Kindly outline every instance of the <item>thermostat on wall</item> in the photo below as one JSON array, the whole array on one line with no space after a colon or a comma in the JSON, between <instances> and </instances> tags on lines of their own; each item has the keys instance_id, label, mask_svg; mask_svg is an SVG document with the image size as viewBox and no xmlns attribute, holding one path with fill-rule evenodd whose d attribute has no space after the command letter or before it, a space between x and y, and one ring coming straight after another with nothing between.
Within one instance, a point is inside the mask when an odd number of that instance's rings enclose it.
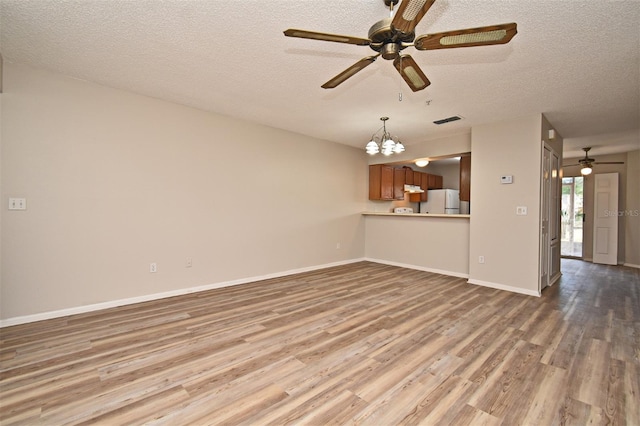
<instances>
[{"instance_id":1,"label":"thermostat on wall","mask_svg":"<svg viewBox=\"0 0 640 426\"><path fill-rule=\"evenodd\" d=\"M500 177L501 184L512 184L513 182L513 176L511 175L504 175L506 176L501 176L501 179Z\"/></svg>"}]
</instances>

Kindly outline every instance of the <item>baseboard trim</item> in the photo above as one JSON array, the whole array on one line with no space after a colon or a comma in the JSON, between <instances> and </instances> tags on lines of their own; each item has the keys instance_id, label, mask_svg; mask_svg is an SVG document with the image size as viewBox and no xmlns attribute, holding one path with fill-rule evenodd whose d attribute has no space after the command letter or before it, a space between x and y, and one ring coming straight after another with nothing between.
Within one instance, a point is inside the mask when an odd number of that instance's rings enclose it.
<instances>
[{"instance_id":1,"label":"baseboard trim","mask_svg":"<svg viewBox=\"0 0 640 426\"><path fill-rule=\"evenodd\" d=\"M409 264L397 262L378 259L370 258L365 258L364 260L376 263L416 270L435 273L444 275L457 277L462 278L469 278L468 274L432 268Z\"/></svg>"},{"instance_id":2,"label":"baseboard trim","mask_svg":"<svg viewBox=\"0 0 640 426\"><path fill-rule=\"evenodd\" d=\"M627 263L623 263L623 266L634 268L640 268L640 265L636 264Z\"/></svg>"},{"instance_id":3,"label":"baseboard trim","mask_svg":"<svg viewBox=\"0 0 640 426\"><path fill-rule=\"evenodd\" d=\"M496 283L473 279L469 279L467 282L471 284L502 290L508 291L521 294L538 297L541 297L541 293L538 291L524 289L507 285Z\"/></svg>"},{"instance_id":4,"label":"baseboard trim","mask_svg":"<svg viewBox=\"0 0 640 426\"><path fill-rule=\"evenodd\" d=\"M87 305L23 316L16 317L0 320L0 328L57 318L74 315L145 302L210 290L255 282L270 279L283 277L300 273L308 272L331 267L340 266L368 260L364 258L357 258L325 264L295 269L264 275L244 278L205 285L146 295Z\"/></svg>"}]
</instances>

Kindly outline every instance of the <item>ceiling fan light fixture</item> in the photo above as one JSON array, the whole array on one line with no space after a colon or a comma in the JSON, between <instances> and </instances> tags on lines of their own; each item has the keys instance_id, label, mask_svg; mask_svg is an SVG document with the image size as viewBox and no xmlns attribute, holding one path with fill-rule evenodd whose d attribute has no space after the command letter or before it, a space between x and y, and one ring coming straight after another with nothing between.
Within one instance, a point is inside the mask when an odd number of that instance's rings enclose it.
<instances>
[{"instance_id":1,"label":"ceiling fan light fixture","mask_svg":"<svg viewBox=\"0 0 640 426\"><path fill-rule=\"evenodd\" d=\"M585 164L580 171L583 176L586 176L591 174L592 172L592 166L589 164Z\"/></svg>"},{"instance_id":2,"label":"ceiling fan light fixture","mask_svg":"<svg viewBox=\"0 0 640 426\"><path fill-rule=\"evenodd\" d=\"M440 44L446 46L461 44L495 42L501 40L506 37L507 31L503 29L490 31L465 34L461 34L442 37L440 40Z\"/></svg>"}]
</instances>

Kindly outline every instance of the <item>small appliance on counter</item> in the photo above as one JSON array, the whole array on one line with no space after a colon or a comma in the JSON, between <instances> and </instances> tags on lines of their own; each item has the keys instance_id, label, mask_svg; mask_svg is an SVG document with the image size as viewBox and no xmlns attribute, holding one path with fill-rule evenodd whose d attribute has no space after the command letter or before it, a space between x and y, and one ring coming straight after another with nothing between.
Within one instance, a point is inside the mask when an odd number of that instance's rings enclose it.
<instances>
[{"instance_id":1,"label":"small appliance on counter","mask_svg":"<svg viewBox=\"0 0 640 426\"><path fill-rule=\"evenodd\" d=\"M397 207L395 208L394 209L394 213L412 214L413 212L413 208L407 207Z\"/></svg>"}]
</instances>

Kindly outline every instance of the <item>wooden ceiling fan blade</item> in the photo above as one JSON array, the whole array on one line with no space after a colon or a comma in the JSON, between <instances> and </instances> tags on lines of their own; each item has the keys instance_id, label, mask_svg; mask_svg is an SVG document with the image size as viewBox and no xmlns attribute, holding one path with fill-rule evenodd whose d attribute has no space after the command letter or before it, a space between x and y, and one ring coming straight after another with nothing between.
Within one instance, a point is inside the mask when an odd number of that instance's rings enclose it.
<instances>
[{"instance_id":1,"label":"wooden ceiling fan blade","mask_svg":"<svg viewBox=\"0 0 640 426\"><path fill-rule=\"evenodd\" d=\"M423 89L430 85L430 82L417 64L410 55L399 55L394 61L394 65L407 84L415 92Z\"/></svg>"},{"instance_id":2,"label":"wooden ceiling fan blade","mask_svg":"<svg viewBox=\"0 0 640 426\"><path fill-rule=\"evenodd\" d=\"M625 164L625 163L621 161L615 162L604 162L596 161L592 163L595 164L599 164L597 165L604 164L614 165L616 164L620 165L621 164Z\"/></svg>"},{"instance_id":3,"label":"wooden ceiling fan blade","mask_svg":"<svg viewBox=\"0 0 640 426\"><path fill-rule=\"evenodd\" d=\"M284 36L318 40L359 45L369 45L371 40L363 38L344 35L318 32L296 29L288 29L284 31Z\"/></svg>"},{"instance_id":4,"label":"wooden ceiling fan blade","mask_svg":"<svg viewBox=\"0 0 640 426\"><path fill-rule=\"evenodd\" d=\"M372 63L376 60L379 55L376 55L363 58L328 81L321 86L322 88L327 89L335 88L346 80Z\"/></svg>"},{"instance_id":5,"label":"wooden ceiling fan blade","mask_svg":"<svg viewBox=\"0 0 640 426\"><path fill-rule=\"evenodd\" d=\"M502 44L508 43L517 33L517 23L507 23L498 25L456 30L423 35L417 37L414 43L417 50L430 50L452 48Z\"/></svg>"},{"instance_id":6,"label":"wooden ceiling fan blade","mask_svg":"<svg viewBox=\"0 0 640 426\"><path fill-rule=\"evenodd\" d=\"M408 34L413 32L416 26L432 5L435 0L402 0L392 20L391 26L402 33Z\"/></svg>"}]
</instances>

